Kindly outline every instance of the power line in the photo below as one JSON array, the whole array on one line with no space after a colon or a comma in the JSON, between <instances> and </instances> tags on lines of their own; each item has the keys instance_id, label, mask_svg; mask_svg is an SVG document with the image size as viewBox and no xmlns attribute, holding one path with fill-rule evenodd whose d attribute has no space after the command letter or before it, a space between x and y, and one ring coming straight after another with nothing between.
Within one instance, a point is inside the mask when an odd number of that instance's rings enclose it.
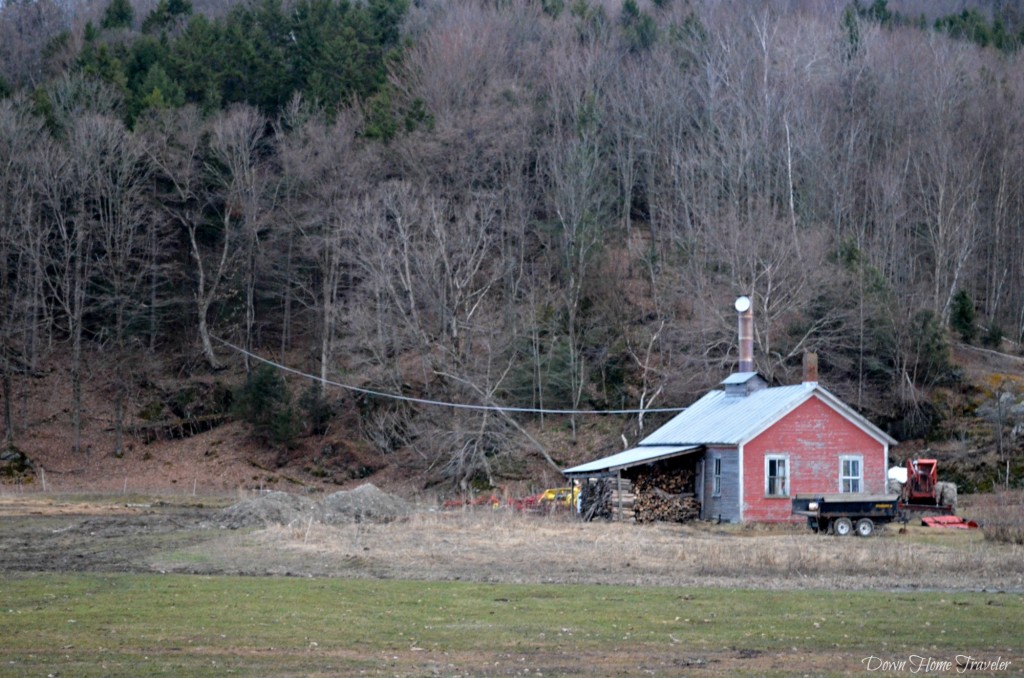
<instances>
[{"instance_id":1,"label":"power line","mask_svg":"<svg viewBox=\"0 0 1024 678\"><path fill-rule=\"evenodd\" d=\"M235 351L280 370L317 382L354 392L381 398L424 405L446 407L457 409L481 411L493 411L538 414L565 415L625 415L659 413L678 413L686 408L660 408L638 409L594 410L550 409L469 404L434 400L378 391L337 382L312 375L265 358L217 337L211 335L214 340Z\"/></svg>"}]
</instances>

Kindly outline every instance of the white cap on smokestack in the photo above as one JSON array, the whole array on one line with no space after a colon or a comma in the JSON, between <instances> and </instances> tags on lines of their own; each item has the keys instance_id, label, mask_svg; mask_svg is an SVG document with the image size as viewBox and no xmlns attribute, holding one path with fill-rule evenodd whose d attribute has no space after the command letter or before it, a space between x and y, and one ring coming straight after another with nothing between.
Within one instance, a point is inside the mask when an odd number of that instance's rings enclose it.
<instances>
[{"instance_id":1,"label":"white cap on smokestack","mask_svg":"<svg viewBox=\"0 0 1024 678\"><path fill-rule=\"evenodd\" d=\"M753 316L751 299L746 296L741 296L735 300L734 306L739 316L738 320L739 330L739 359L738 372L743 373L754 372L753 349Z\"/></svg>"}]
</instances>

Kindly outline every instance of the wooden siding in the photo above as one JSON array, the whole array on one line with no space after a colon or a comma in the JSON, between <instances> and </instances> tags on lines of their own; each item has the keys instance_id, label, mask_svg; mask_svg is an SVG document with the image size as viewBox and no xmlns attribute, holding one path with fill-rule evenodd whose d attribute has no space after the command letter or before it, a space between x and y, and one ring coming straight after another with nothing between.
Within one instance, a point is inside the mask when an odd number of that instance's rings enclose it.
<instances>
[{"instance_id":1,"label":"wooden siding","mask_svg":"<svg viewBox=\"0 0 1024 678\"><path fill-rule=\"evenodd\" d=\"M883 494L886 490L886 450L884 445L876 440L817 397L812 397L743 446L743 521L778 522L804 520L791 515L791 500L794 495L804 493L835 493L840 491L840 457L850 455L862 456L863 460L861 492ZM780 455L788 457L789 493L787 497L765 497L766 455Z\"/></svg>"},{"instance_id":2,"label":"wooden siding","mask_svg":"<svg viewBox=\"0 0 1024 678\"><path fill-rule=\"evenodd\" d=\"M740 508L739 457L737 448L730 447L709 447L704 457L703 474L703 496L702 517L706 520L729 522L740 522ZM714 470L714 458L722 459L721 488L720 496L713 496Z\"/></svg>"}]
</instances>

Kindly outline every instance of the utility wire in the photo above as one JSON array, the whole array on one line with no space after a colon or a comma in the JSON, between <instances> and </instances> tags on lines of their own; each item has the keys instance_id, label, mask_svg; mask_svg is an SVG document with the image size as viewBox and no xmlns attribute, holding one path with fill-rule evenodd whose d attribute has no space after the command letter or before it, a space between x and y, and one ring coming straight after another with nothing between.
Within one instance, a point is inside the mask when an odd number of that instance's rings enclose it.
<instances>
[{"instance_id":1,"label":"utility wire","mask_svg":"<svg viewBox=\"0 0 1024 678\"><path fill-rule=\"evenodd\" d=\"M210 336L221 344L239 353L283 371L317 382L354 392L381 398L432 406L448 407L454 409L561 415L625 415L659 413L678 413L686 408L667 408L596 410L550 409L480 405L448 402L407 396L368 389L333 381L303 372L260 356L215 336Z\"/></svg>"}]
</instances>

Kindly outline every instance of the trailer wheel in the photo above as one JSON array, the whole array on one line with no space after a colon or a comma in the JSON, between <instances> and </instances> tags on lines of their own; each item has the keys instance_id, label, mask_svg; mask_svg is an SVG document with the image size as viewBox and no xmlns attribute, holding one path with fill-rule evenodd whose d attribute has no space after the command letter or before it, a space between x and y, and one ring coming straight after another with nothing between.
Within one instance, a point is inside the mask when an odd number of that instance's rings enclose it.
<instances>
[{"instance_id":1,"label":"trailer wheel","mask_svg":"<svg viewBox=\"0 0 1024 678\"><path fill-rule=\"evenodd\" d=\"M874 524L872 520L868 518L862 518L856 522L856 530L858 535L862 537L869 537L874 531Z\"/></svg>"},{"instance_id":2,"label":"trailer wheel","mask_svg":"<svg viewBox=\"0 0 1024 678\"><path fill-rule=\"evenodd\" d=\"M851 534L853 530L853 524L849 518L842 517L837 519L833 522L833 526L834 534L838 536L847 536Z\"/></svg>"}]
</instances>

